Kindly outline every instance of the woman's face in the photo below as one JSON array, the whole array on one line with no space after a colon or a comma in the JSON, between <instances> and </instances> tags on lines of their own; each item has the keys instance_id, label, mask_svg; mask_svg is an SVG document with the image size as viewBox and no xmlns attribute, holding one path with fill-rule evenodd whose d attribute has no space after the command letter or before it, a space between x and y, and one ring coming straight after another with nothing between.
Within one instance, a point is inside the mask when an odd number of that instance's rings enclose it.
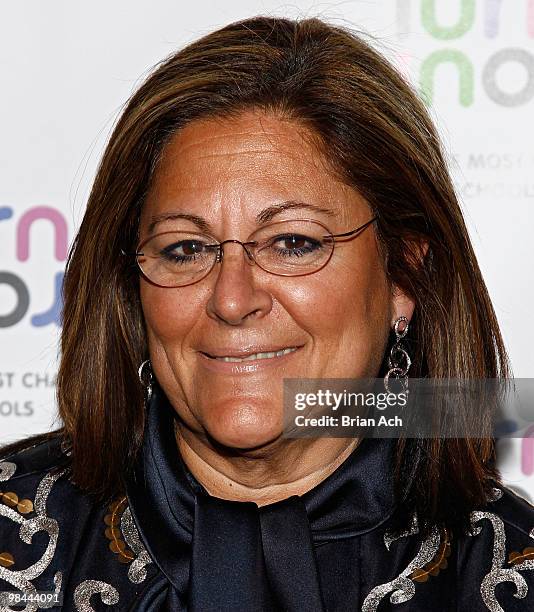
<instances>
[{"instance_id":1,"label":"woman's face","mask_svg":"<svg viewBox=\"0 0 534 612\"><path fill-rule=\"evenodd\" d=\"M386 279L373 224L354 240L337 244L329 264L314 274L298 277L282 277L269 274L256 265L248 265L243 247L235 243L224 244L224 257L204 279L190 286L162 289L141 278L141 298L154 374L186 426L200 436L207 434L217 442L231 448L250 449L277 442L282 432L283 378L330 378L375 377L381 364L390 327L398 315L412 316L413 304L399 293L395 297ZM245 241L260 225L257 218L268 209L271 222L307 218L324 223L333 234L358 228L373 216L367 202L357 193L331 176L318 150L303 137L305 129L292 122L250 110L236 119L222 121L204 120L191 123L173 137L165 149L142 212L140 230L141 241L153 234L179 229L200 231L190 219L161 220L149 234L149 226L156 217L168 213L200 217L212 228L210 233L219 241L234 239ZM223 361L223 357L248 356L294 348L283 356L235 362Z\"/></svg>"}]
</instances>

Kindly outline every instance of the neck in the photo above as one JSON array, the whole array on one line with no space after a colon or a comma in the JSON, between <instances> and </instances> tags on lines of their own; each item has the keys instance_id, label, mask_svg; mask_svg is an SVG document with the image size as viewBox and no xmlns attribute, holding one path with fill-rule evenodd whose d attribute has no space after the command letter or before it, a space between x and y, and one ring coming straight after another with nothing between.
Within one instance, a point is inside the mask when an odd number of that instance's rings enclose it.
<instances>
[{"instance_id":1,"label":"neck","mask_svg":"<svg viewBox=\"0 0 534 612\"><path fill-rule=\"evenodd\" d=\"M327 438L278 440L267 447L250 451L242 450L234 451L230 454L221 454L215 447L192 431L177 423L175 433L178 448L185 463L193 475L212 496L235 501L249 501L261 506L277 502L293 495L302 495L319 484L338 468L357 446L359 440L355 438Z\"/></svg>"}]
</instances>

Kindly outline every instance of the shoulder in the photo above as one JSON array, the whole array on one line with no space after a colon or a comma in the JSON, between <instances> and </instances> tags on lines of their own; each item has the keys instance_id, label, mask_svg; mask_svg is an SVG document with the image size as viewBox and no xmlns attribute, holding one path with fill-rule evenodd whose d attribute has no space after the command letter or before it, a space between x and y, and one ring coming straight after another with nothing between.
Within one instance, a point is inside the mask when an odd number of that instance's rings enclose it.
<instances>
[{"instance_id":1,"label":"shoulder","mask_svg":"<svg viewBox=\"0 0 534 612\"><path fill-rule=\"evenodd\" d=\"M457 550L460 601L471 610L481 609L514 611L534 609L534 506L507 487L498 484L493 490L492 498L481 508L472 512L470 516L470 533L459 538Z\"/></svg>"},{"instance_id":2,"label":"shoulder","mask_svg":"<svg viewBox=\"0 0 534 612\"><path fill-rule=\"evenodd\" d=\"M484 542L492 544L491 549L496 556L493 560L502 564L513 564L514 560L519 558L518 551L523 555L523 550L528 548L522 560L529 561L525 569L534 569L534 507L529 501L522 497L506 486L499 485L494 487L492 497L485 506L471 513L470 517L471 537L467 540Z\"/></svg>"},{"instance_id":3,"label":"shoulder","mask_svg":"<svg viewBox=\"0 0 534 612\"><path fill-rule=\"evenodd\" d=\"M51 434L30 437L0 450L0 567L0 591L6 590L7 585L14 585L13 575L18 573L26 577L30 577L32 567L39 559L43 569L44 582L41 589L47 590L44 585L54 584L54 577L46 574L54 570L54 563L44 563L43 550L56 550L61 521L65 524L65 513L61 508L66 508L83 521L83 506L88 504L84 497L68 479L68 457L61 449L61 437ZM68 519L70 529L74 528L74 522Z\"/></svg>"},{"instance_id":4,"label":"shoulder","mask_svg":"<svg viewBox=\"0 0 534 612\"><path fill-rule=\"evenodd\" d=\"M500 485L493 488L494 494L492 500L481 510L472 514L472 523L477 522L489 515L494 515L498 520L502 522L504 528L514 534L519 538L523 537L530 540L534 545L534 506L525 498L521 496L510 488L505 486Z\"/></svg>"},{"instance_id":5,"label":"shoulder","mask_svg":"<svg viewBox=\"0 0 534 612\"><path fill-rule=\"evenodd\" d=\"M61 437L59 433L51 432L52 433L33 436L4 447L0 447L0 482L8 480L12 481L30 477L55 468L59 469L68 464L68 455L61 449Z\"/></svg>"},{"instance_id":6,"label":"shoulder","mask_svg":"<svg viewBox=\"0 0 534 612\"><path fill-rule=\"evenodd\" d=\"M27 519L46 514L46 507L50 508L68 502L69 507L74 507L77 503L90 505L90 499L70 481L70 460L68 454L61 449L62 437L53 433L34 436L0 449L0 533L5 534L5 530L21 524L22 519Z\"/></svg>"},{"instance_id":7,"label":"shoulder","mask_svg":"<svg viewBox=\"0 0 534 612\"><path fill-rule=\"evenodd\" d=\"M142 543L131 514L126 497L118 494L110 503L100 501L78 487L70 478L70 457L61 447L61 436L50 436L38 441L28 439L28 444L17 445L15 452L0 452L0 591L20 590L29 596L35 589L63 595L65 609L93 609L87 604L91 593L103 588L110 598L121 602L121 609L127 609L157 571Z\"/></svg>"}]
</instances>

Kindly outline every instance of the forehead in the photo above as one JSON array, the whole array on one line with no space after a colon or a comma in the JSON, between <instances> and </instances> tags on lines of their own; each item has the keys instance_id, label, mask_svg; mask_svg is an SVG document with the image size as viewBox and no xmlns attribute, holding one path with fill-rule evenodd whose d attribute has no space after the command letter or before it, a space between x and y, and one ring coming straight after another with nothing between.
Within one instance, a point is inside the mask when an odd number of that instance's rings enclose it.
<instances>
[{"instance_id":1,"label":"forehead","mask_svg":"<svg viewBox=\"0 0 534 612\"><path fill-rule=\"evenodd\" d=\"M194 154L196 147L206 148L210 147L215 155L218 149L234 149L235 153L259 152L277 150L281 153L291 154L292 146L302 146L305 140L314 135L311 130L295 120L283 118L260 110L252 109L243 112L235 116L206 118L193 121L177 132L171 142L168 151L177 148L183 153L191 149Z\"/></svg>"},{"instance_id":2,"label":"forehead","mask_svg":"<svg viewBox=\"0 0 534 612\"><path fill-rule=\"evenodd\" d=\"M230 118L216 118L193 121L175 134L165 148L159 166L159 173L187 175L190 168L209 168L214 171L219 167L224 167L225 172L231 171L233 167L261 171L257 164L268 166L279 166L279 175L322 171L327 172L324 156L319 151L315 134L309 129L292 120L282 119L270 114L252 110ZM211 177L201 177L205 180Z\"/></svg>"},{"instance_id":3,"label":"forehead","mask_svg":"<svg viewBox=\"0 0 534 612\"><path fill-rule=\"evenodd\" d=\"M255 218L261 209L282 200L308 201L317 206L329 205L342 219L355 206L355 200L361 200L356 192L338 179L317 144L317 137L311 130L292 120L287 120L259 111L247 111L236 117L198 120L192 122L176 133L164 148L153 178L142 212L141 225L146 228L151 217L176 209L215 219L230 215L240 216L240 220Z\"/></svg>"}]
</instances>

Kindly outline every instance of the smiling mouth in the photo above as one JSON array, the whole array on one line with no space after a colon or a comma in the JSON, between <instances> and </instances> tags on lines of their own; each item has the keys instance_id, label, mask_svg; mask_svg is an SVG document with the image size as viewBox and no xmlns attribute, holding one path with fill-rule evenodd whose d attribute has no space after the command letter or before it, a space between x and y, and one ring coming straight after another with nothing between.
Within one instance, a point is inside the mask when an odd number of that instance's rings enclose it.
<instances>
[{"instance_id":1,"label":"smiling mouth","mask_svg":"<svg viewBox=\"0 0 534 612\"><path fill-rule=\"evenodd\" d=\"M300 347L289 347L278 351L266 352L260 352L251 354L244 357L218 356L214 356L207 353L203 352L204 355L211 359L226 362L240 362L276 358L296 351Z\"/></svg>"}]
</instances>

